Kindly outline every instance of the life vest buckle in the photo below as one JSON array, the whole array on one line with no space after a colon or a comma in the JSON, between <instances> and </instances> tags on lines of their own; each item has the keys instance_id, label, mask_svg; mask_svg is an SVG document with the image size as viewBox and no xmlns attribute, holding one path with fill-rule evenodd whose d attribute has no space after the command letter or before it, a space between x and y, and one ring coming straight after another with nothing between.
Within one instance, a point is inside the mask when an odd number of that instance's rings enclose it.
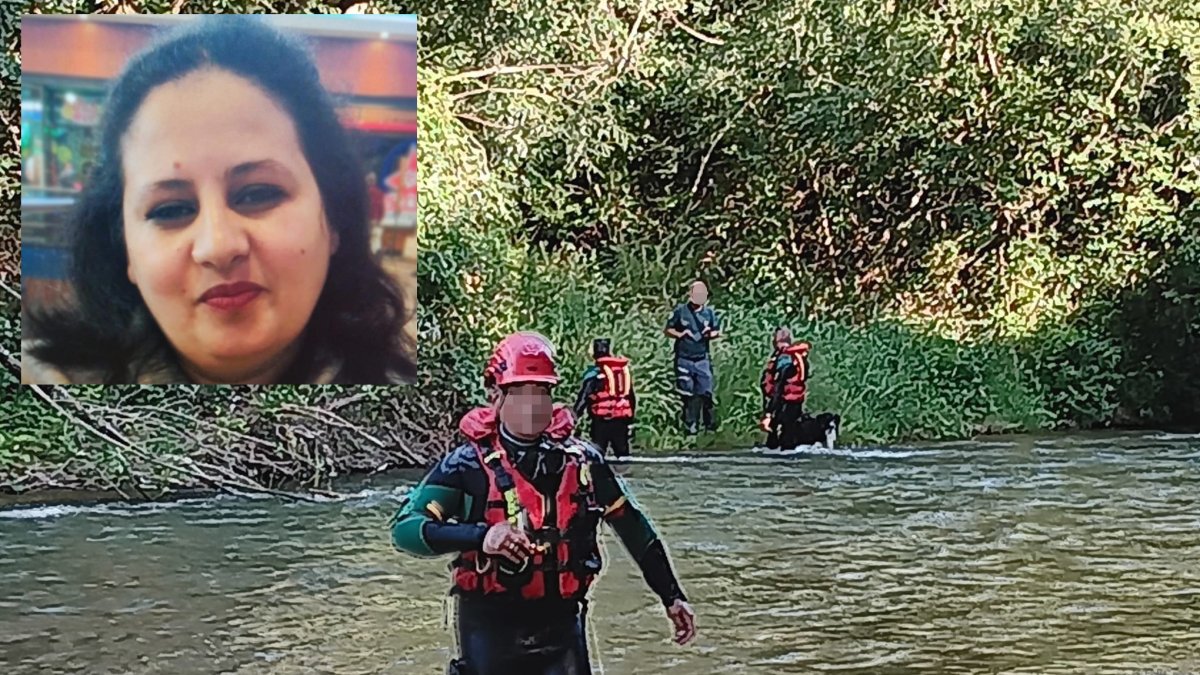
<instances>
[{"instance_id":1,"label":"life vest buckle","mask_svg":"<svg viewBox=\"0 0 1200 675\"><path fill-rule=\"evenodd\" d=\"M562 534L557 528L553 527L545 526L533 532L530 537L531 541L540 549L551 552L548 554L553 555L554 548L562 541Z\"/></svg>"}]
</instances>

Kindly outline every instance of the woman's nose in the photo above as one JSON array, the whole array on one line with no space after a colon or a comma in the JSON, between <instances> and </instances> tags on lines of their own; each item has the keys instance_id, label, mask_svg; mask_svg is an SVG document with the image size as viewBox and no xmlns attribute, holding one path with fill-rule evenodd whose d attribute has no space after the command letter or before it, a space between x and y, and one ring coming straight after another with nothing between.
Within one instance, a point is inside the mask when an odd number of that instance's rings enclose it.
<instances>
[{"instance_id":1,"label":"woman's nose","mask_svg":"<svg viewBox=\"0 0 1200 675\"><path fill-rule=\"evenodd\" d=\"M240 215L228 208L223 204L215 206L202 204L200 213L195 224L196 234L192 249L192 256L196 263L222 270L227 269L249 254L250 242L249 237L242 223Z\"/></svg>"}]
</instances>

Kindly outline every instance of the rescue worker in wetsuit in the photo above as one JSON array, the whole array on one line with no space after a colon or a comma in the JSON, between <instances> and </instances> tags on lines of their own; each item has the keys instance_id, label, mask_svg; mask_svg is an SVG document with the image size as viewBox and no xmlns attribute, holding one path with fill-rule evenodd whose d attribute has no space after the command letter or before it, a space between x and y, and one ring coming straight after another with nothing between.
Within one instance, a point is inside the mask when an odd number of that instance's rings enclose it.
<instances>
[{"instance_id":1,"label":"rescue worker in wetsuit","mask_svg":"<svg viewBox=\"0 0 1200 675\"><path fill-rule=\"evenodd\" d=\"M602 567L597 540L600 521L608 522L639 567L645 580L664 605L678 644L685 644L695 636L695 617L678 583L661 539L626 487L594 446L572 437L574 420L568 408L552 403L551 390L559 381L550 343L537 333L516 333L499 343L483 374L492 407L472 409L458 424L466 441L439 462L407 498L393 520L391 535L396 549L425 558L454 553L452 594L458 597L457 626L460 658L452 662L448 673L460 675L590 675L585 625L588 589Z\"/></svg>"},{"instance_id":2,"label":"rescue worker in wetsuit","mask_svg":"<svg viewBox=\"0 0 1200 675\"><path fill-rule=\"evenodd\" d=\"M807 381L811 371L808 360L810 346L807 342L794 343L791 331L786 328L777 328L773 336L774 351L766 363L760 382L763 398L764 416L760 424L761 428L768 433L767 447L792 449L800 444L800 424L807 417L804 407L807 396Z\"/></svg>"},{"instance_id":3,"label":"rescue worker in wetsuit","mask_svg":"<svg viewBox=\"0 0 1200 675\"><path fill-rule=\"evenodd\" d=\"M580 419L586 410L590 418L591 440L606 457L610 446L617 460L629 457L636 409L636 396L632 385L628 357L611 355L611 343L609 339L596 339L593 343L593 356L595 363L585 372L582 385L573 408L576 417Z\"/></svg>"},{"instance_id":4,"label":"rescue worker in wetsuit","mask_svg":"<svg viewBox=\"0 0 1200 675\"><path fill-rule=\"evenodd\" d=\"M701 417L707 431L714 432L717 428L714 398L714 379L710 355L710 342L722 336L720 322L713 310L707 306L708 292L706 285L697 279L690 287L688 301L676 306L663 332L674 340L674 364L677 390L682 399L684 428L689 435L696 435Z\"/></svg>"}]
</instances>

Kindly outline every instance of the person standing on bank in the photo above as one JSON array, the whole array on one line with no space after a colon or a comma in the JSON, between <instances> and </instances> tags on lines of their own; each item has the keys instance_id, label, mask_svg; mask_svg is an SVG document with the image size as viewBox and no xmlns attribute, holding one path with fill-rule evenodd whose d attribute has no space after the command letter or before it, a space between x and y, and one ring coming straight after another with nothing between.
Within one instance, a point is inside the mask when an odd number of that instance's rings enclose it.
<instances>
[{"instance_id":1,"label":"person standing on bank","mask_svg":"<svg viewBox=\"0 0 1200 675\"><path fill-rule=\"evenodd\" d=\"M713 310L707 306L708 292L706 285L698 280L693 282L690 288L688 301L677 306L668 321L664 333L675 340L674 349L674 362L677 390L682 398L684 427L689 435L696 435L701 416L706 431L716 432L717 424L714 407L714 380L710 356L710 343L721 336L720 322Z\"/></svg>"},{"instance_id":2,"label":"person standing on bank","mask_svg":"<svg viewBox=\"0 0 1200 675\"><path fill-rule=\"evenodd\" d=\"M611 340L603 338L593 341L593 357L596 363L585 372L582 385L573 408L576 418L581 417L586 410L590 416L591 440L606 457L610 446L617 459L629 458L632 428L636 412L636 396L632 385L628 357L611 355Z\"/></svg>"},{"instance_id":3,"label":"person standing on bank","mask_svg":"<svg viewBox=\"0 0 1200 675\"><path fill-rule=\"evenodd\" d=\"M450 664L450 675L590 675L585 628L589 589L602 567L597 538L600 521L607 521L639 567L648 585L663 603L678 645L695 638L695 617L679 585L660 537L625 485L594 446L572 436L575 421L568 408L552 403L551 390L559 381L550 343L537 333L516 333L499 342L482 376L492 405L468 412L458 426L467 441L446 455L408 496L392 521L391 536L395 549L421 558L454 554L452 594L458 595L457 623L460 657Z\"/></svg>"}]
</instances>

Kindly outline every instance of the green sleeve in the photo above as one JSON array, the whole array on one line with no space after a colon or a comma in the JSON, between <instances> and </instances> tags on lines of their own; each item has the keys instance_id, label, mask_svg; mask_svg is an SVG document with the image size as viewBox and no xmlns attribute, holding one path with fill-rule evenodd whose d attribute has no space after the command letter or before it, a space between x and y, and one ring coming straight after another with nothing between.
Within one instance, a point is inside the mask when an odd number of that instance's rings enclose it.
<instances>
[{"instance_id":1,"label":"green sleeve","mask_svg":"<svg viewBox=\"0 0 1200 675\"><path fill-rule=\"evenodd\" d=\"M434 557L448 552L445 546L433 546L426 536L430 525L436 527L451 518L461 518L468 509L466 496L460 488L430 482L436 473L436 468L434 473L427 477L410 492L402 506L391 521L391 536L394 547L399 551L422 557Z\"/></svg>"}]
</instances>

